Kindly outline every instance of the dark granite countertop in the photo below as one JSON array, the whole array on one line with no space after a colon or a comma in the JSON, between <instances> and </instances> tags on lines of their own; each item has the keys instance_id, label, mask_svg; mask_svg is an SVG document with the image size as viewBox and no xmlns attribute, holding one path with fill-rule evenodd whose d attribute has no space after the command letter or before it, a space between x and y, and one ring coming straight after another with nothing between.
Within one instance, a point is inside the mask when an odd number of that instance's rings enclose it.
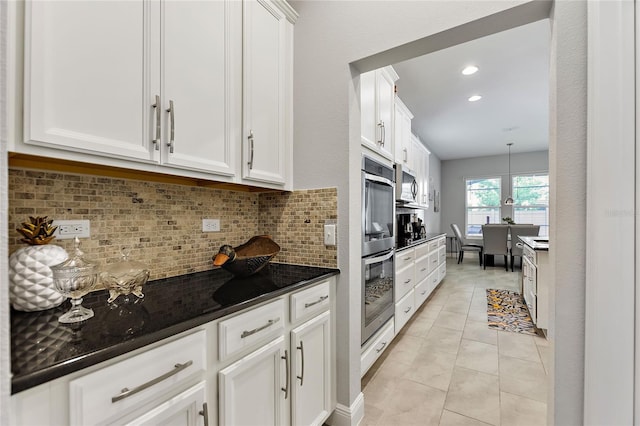
<instances>
[{"instance_id":1,"label":"dark granite countertop","mask_svg":"<svg viewBox=\"0 0 640 426\"><path fill-rule=\"evenodd\" d=\"M130 303L123 303L124 296L120 296L112 305L107 304L108 293L104 290L92 293L84 298L83 306L94 309L95 316L85 322L71 326L59 324L58 317L71 307L68 301L56 308L38 312L21 312L11 309L11 347L12 393L16 393L150 344L232 313L312 284L322 279L339 273L338 269L271 263L261 271L247 278L234 278L229 272L219 269L151 281L143 287L144 299L138 299L131 294Z\"/></svg>"},{"instance_id":2,"label":"dark granite countertop","mask_svg":"<svg viewBox=\"0 0 640 426\"><path fill-rule=\"evenodd\" d=\"M437 238L445 235L447 234L442 232L440 233L427 233L423 239L417 240L406 246L399 248L396 249L397 252L407 249L411 248Z\"/></svg>"}]
</instances>

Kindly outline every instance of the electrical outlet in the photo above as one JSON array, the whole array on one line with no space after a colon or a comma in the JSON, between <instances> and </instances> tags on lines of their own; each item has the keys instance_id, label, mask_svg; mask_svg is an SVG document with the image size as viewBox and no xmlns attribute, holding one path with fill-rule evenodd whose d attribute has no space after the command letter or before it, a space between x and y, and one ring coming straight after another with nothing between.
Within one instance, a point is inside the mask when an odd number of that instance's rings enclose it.
<instances>
[{"instance_id":1,"label":"electrical outlet","mask_svg":"<svg viewBox=\"0 0 640 426\"><path fill-rule=\"evenodd\" d=\"M54 233L54 234L57 239L72 239L76 237L81 238L90 238L90 220L54 220L53 225L58 227Z\"/></svg>"},{"instance_id":2,"label":"electrical outlet","mask_svg":"<svg viewBox=\"0 0 640 426\"><path fill-rule=\"evenodd\" d=\"M219 232L220 230L220 220L218 219L203 219L202 222L202 232Z\"/></svg>"}]
</instances>

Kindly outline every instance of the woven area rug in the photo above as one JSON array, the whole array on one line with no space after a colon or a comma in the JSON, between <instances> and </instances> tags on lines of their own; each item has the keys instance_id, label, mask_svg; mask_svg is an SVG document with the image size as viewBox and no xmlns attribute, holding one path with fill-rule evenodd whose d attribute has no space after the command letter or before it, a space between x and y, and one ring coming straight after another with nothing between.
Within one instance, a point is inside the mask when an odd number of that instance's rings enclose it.
<instances>
[{"instance_id":1,"label":"woven area rug","mask_svg":"<svg viewBox=\"0 0 640 426\"><path fill-rule=\"evenodd\" d=\"M525 303L522 296L518 293L506 290L486 289L487 301L488 327L500 330L536 335L540 334L538 330L533 323Z\"/></svg>"}]
</instances>

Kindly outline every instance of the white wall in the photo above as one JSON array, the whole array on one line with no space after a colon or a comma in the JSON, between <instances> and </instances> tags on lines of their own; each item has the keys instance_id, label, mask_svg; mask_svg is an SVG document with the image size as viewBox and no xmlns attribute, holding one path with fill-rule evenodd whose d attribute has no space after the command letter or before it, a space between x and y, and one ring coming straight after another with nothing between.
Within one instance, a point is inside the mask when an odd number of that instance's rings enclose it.
<instances>
[{"instance_id":1,"label":"white wall","mask_svg":"<svg viewBox=\"0 0 640 426\"><path fill-rule=\"evenodd\" d=\"M454 160L442 161L442 222L440 231L453 235L450 224L455 223L463 230L465 223L465 178L482 177L495 177L500 176L502 180L502 194L501 199L505 200L509 191L508 155L491 156ZM549 172L549 160L548 151L538 151L511 155L511 175L539 172ZM512 209L506 206L502 206L501 217L509 216L513 218Z\"/></svg>"},{"instance_id":2,"label":"white wall","mask_svg":"<svg viewBox=\"0 0 640 426\"><path fill-rule=\"evenodd\" d=\"M465 26L465 31L453 30L450 37L430 36L521 4L537 6L544 2L494 1L318 1L292 1L300 16L295 28L294 89L294 184L296 189L334 186L338 188L338 262L341 272L338 283L338 403L349 408L360 395L359 361L360 349L360 255L359 217L360 204L358 70L348 65L357 60L362 72L410 58L412 49L434 49L466 41L467 32L488 34L502 27L505 21L527 23L526 13L507 12L499 18ZM582 391L575 388L576 378L572 377L571 384L562 390L568 395L566 410L572 413L583 406L575 395ZM587 29L570 25L564 30L567 35L573 32L575 37L584 38ZM564 60L559 73L569 82L575 76L573 64L563 71ZM564 126L568 128L585 124L568 113ZM573 41L562 36L558 41L562 50L572 48ZM394 50L382 52L427 36L426 43L410 44ZM570 195L569 199L583 198L583 189ZM577 358L582 358L583 348L572 347ZM582 164L566 164L567 171L579 168ZM582 311L569 311L565 314L570 317L581 315ZM571 254L580 256L581 247L572 247ZM576 75L579 82L586 77L580 72ZM571 106L579 108L583 99L577 97L578 104ZM568 190L560 180L556 185ZM565 16L564 9L558 12L560 18ZM559 103L565 102L563 96L558 98ZM564 20L558 19L560 27ZM578 14L577 21L584 17Z\"/></svg>"}]
</instances>

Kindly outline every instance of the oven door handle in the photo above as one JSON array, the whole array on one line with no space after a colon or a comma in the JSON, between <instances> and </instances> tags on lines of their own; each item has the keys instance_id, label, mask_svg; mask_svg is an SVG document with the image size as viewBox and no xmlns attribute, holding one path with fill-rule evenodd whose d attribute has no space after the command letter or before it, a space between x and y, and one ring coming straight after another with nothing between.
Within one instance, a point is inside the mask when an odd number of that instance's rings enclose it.
<instances>
[{"instance_id":1,"label":"oven door handle","mask_svg":"<svg viewBox=\"0 0 640 426\"><path fill-rule=\"evenodd\" d=\"M385 255L372 258L365 258L364 261L364 265L368 265L385 261L393 257L394 253L395 252L391 251L389 253Z\"/></svg>"},{"instance_id":2,"label":"oven door handle","mask_svg":"<svg viewBox=\"0 0 640 426\"><path fill-rule=\"evenodd\" d=\"M393 182L390 180L386 178L374 175L368 173L364 173L364 178L369 181L372 181L380 183L385 184L393 188L394 186Z\"/></svg>"}]
</instances>

